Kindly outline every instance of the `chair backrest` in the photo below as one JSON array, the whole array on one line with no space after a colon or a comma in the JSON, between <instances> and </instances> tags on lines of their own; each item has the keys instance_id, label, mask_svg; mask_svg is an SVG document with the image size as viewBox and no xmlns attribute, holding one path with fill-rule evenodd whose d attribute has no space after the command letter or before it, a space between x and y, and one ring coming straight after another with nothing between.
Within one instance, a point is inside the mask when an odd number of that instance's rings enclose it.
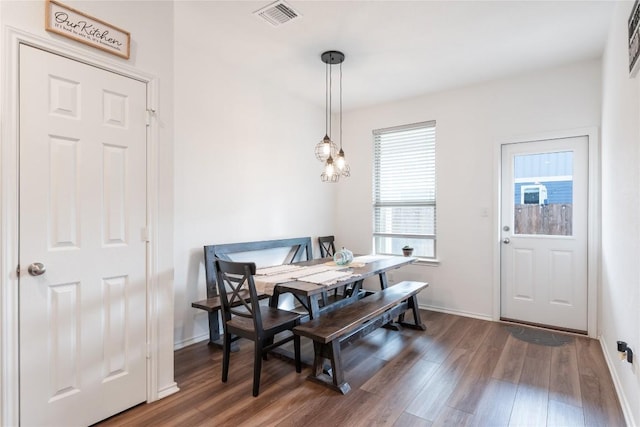
<instances>
[{"instance_id":1,"label":"chair backrest","mask_svg":"<svg viewBox=\"0 0 640 427\"><path fill-rule=\"evenodd\" d=\"M335 253L334 236L321 236L323 237L318 237L318 241L320 248L321 257L323 258L328 257L332 257Z\"/></svg>"},{"instance_id":2,"label":"chair backrest","mask_svg":"<svg viewBox=\"0 0 640 427\"><path fill-rule=\"evenodd\" d=\"M291 248L282 263L287 264L304 259L309 260L313 259L311 237L301 237L299 238L292 238L273 240L207 245L204 246L204 253L205 269L207 288L207 298L212 298L218 295L216 282L217 282L216 272L214 262L218 259L232 261L230 255L247 252L268 250L278 248Z\"/></svg>"},{"instance_id":3,"label":"chair backrest","mask_svg":"<svg viewBox=\"0 0 640 427\"><path fill-rule=\"evenodd\" d=\"M256 271L256 265L252 262L236 262L220 260L215 260L215 266L218 290L221 299L223 316L225 321L229 320L234 316L238 316L253 319L255 330L262 331L262 321L259 306L259 301L253 277ZM249 297L247 300L247 293Z\"/></svg>"}]
</instances>

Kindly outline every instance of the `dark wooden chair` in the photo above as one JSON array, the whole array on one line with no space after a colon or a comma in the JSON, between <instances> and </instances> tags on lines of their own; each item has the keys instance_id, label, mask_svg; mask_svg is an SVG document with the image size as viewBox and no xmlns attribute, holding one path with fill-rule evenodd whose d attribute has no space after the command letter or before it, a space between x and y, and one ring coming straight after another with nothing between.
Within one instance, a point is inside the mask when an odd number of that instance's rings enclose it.
<instances>
[{"instance_id":1,"label":"dark wooden chair","mask_svg":"<svg viewBox=\"0 0 640 427\"><path fill-rule=\"evenodd\" d=\"M322 258L333 257L336 251L335 248L335 239L333 235L329 236L324 236L318 237L320 252ZM351 289L348 287L341 287L335 289L332 298L335 300L344 297L351 295ZM327 303L329 302L323 295L323 303Z\"/></svg>"},{"instance_id":2,"label":"dark wooden chair","mask_svg":"<svg viewBox=\"0 0 640 427\"><path fill-rule=\"evenodd\" d=\"M323 237L318 237L318 241L320 249L320 253L322 258L329 257L334 257L335 251L334 236L321 236Z\"/></svg>"},{"instance_id":3,"label":"dark wooden chair","mask_svg":"<svg viewBox=\"0 0 640 427\"><path fill-rule=\"evenodd\" d=\"M296 372L301 372L300 345L300 337L292 334L286 336L275 342L275 334L291 330L300 323L300 314L261 305L255 286L254 279L256 268L255 263L215 260L215 266L218 289L222 304L223 326L224 335L223 342L223 359L222 382L226 382L228 377L231 343L239 338L245 338L254 341L254 363L253 396L258 396L259 390L261 369L263 356L266 360L267 352L274 348L292 340L294 341L295 364Z\"/></svg>"}]
</instances>

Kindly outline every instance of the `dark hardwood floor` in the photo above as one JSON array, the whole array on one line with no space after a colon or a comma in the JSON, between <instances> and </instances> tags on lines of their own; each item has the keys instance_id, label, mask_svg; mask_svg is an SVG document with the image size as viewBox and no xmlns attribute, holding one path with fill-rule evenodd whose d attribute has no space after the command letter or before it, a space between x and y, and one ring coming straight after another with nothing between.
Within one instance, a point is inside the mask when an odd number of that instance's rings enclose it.
<instances>
[{"instance_id":1,"label":"dark hardwood floor","mask_svg":"<svg viewBox=\"0 0 640 427\"><path fill-rule=\"evenodd\" d=\"M221 351L202 342L175 352L175 372L180 392L151 404L143 404L102 422L101 426L430 426L625 426L624 418L598 341L587 338L428 311L421 311L427 332L404 329L399 332L381 329L349 345L343 352L347 378L353 390L344 396L305 379L311 368L304 367L302 373L297 374L292 363L273 357L263 364L260 396L252 398L252 342L241 341L240 352L232 353L228 383L221 383ZM530 331L534 339L525 340Z\"/></svg>"}]
</instances>

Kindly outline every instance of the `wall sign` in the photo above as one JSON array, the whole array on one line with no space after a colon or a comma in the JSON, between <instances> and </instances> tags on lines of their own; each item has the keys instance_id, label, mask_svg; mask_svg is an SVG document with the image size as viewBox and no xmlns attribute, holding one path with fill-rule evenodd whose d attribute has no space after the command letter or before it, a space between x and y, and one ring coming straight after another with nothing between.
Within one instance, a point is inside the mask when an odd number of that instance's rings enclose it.
<instances>
[{"instance_id":1,"label":"wall sign","mask_svg":"<svg viewBox=\"0 0 640 427\"><path fill-rule=\"evenodd\" d=\"M635 77L640 67L640 63L638 60L640 56L640 4L639 0L636 0L632 9L628 22L629 55L629 70L631 77Z\"/></svg>"},{"instance_id":2,"label":"wall sign","mask_svg":"<svg viewBox=\"0 0 640 427\"><path fill-rule=\"evenodd\" d=\"M61 35L88 45L124 58L129 60L130 52L130 32L121 29L62 4L55 0L47 0L45 10L46 10L45 25L45 30Z\"/></svg>"}]
</instances>

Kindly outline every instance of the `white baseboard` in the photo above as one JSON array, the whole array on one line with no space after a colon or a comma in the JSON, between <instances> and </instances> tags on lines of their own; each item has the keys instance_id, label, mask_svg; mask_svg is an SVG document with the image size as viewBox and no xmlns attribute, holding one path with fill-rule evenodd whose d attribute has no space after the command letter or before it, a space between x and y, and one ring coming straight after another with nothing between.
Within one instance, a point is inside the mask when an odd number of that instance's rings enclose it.
<instances>
[{"instance_id":1,"label":"white baseboard","mask_svg":"<svg viewBox=\"0 0 640 427\"><path fill-rule=\"evenodd\" d=\"M196 336L179 342L175 342L174 345L174 351L175 351L188 346L205 340L209 340L209 336L208 331L207 333Z\"/></svg>"},{"instance_id":2,"label":"white baseboard","mask_svg":"<svg viewBox=\"0 0 640 427\"><path fill-rule=\"evenodd\" d=\"M604 338L600 335L599 340L606 363L614 384L615 390L621 405L621 407L625 420L627 426L636 426L640 425L633 418L633 414L629 402L624 393L620 380L614 367L614 363L619 362L618 360L612 360L611 356L607 351Z\"/></svg>"},{"instance_id":3,"label":"white baseboard","mask_svg":"<svg viewBox=\"0 0 640 427\"><path fill-rule=\"evenodd\" d=\"M482 320L493 321L491 315L482 314L480 313L476 313L465 311L433 306L419 304L419 308L421 309L440 312L450 314L479 319Z\"/></svg>"},{"instance_id":4,"label":"white baseboard","mask_svg":"<svg viewBox=\"0 0 640 427\"><path fill-rule=\"evenodd\" d=\"M176 382L173 382L173 383L159 390L158 391L158 400L178 392L180 390Z\"/></svg>"}]
</instances>

